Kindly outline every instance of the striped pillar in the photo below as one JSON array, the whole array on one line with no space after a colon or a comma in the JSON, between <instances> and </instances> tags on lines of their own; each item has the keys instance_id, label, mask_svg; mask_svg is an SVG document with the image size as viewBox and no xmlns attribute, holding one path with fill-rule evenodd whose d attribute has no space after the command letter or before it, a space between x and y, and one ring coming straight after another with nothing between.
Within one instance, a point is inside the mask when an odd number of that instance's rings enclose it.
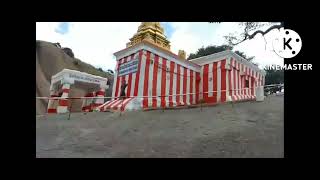
<instances>
[{"instance_id":1,"label":"striped pillar","mask_svg":"<svg viewBox=\"0 0 320 180\"><path fill-rule=\"evenodd\" d=\"M58 100L52 100L50 98L48 102L47 113L57 113L57 104ZM58 97L58 94L57 96L56 91L52 90L50 93L50 97Z\"/></svg>"},{"instance_id":2,"label":"striped pillar","mask_svg":"<svg viewBox=\"0 0 320 180\"><path fill-rule=\"evenodd\" d=\"M96 92L96 97L105 97L105 88L100 88L100 90ZM104 99L102 98L100 99L96 99L95 104L96 105L102 105L104 103Z\"/></svg>"},{"instance_id":3,"label":"striped pillar","mask_svg":"<svg viewBox=\"0 0 320 180\"><path fill-rule=\"evenodd\" d=\"M57 108L57 113L67 113L68 111L68 99L59 99L59 104ZM61 97L63 98L67 98L69 94L70 88L70 84L66 84L68 83L64 84L63 84L62 88L62 92L63 92Z\"/></svg>"}]
</instances>

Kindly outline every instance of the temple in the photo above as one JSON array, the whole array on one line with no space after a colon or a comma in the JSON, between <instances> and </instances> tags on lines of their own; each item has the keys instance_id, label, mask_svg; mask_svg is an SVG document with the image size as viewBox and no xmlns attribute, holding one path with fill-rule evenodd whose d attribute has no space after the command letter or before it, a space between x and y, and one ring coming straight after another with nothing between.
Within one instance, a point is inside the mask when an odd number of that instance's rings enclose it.
<instances>
[{"instance_id":1,"label":"temple","mask_svg":"<svg viewBox=\"0 0 320 180\"><path fill-rule=\"evenodd\" d=\"M132 110L165 108L194 105L200 102L211 103L215 104L233 101L256 100L256 96L260 94L256 92L259 86L259 92L264 84L264 80L265 72L259 69L259 68L230 50L228 50L190 60L186 60L186 52L183 50L179 50L177 55L170 50L170 42L164 34L164 30L161 26L159 22L142 22L137 31L126 45L126 48L115 53L117 63L116 64L112 94L112 100L107 102L98 108L101 111L118 110ZM125 98L120 98L121 94L125 94ZM126 88L121 90L125 82Z\"/></svg>"}]
</instances>

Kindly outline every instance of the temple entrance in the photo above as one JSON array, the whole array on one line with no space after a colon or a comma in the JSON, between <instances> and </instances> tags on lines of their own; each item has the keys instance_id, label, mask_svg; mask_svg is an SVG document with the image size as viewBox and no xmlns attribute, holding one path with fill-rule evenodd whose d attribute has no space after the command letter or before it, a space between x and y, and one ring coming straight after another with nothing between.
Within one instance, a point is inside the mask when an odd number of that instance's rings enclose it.
<instances>
[{"instance_id":1,"label":"temple entrance","mask_svg":"<svg viewBox=\"0 0 320 180\"><path fill-rule=\"evenodd\" d=\"M105 102L103 98L98 99L94 97L105 97L105 90L109 88L107 78L96 76L86 73L68 69L64 69L52 77L50 89L50 97L60 97L56 100L49 100L48 107L48 113L65 113L70 111L73 112L88 111L92 111L94 107L101 105ZM93 98L80 99L80 97L91 97ZM70 97L77 97L74 99L67 99ZM76 98L79 97L79 99Z\"/></svg>"}]
</instances>

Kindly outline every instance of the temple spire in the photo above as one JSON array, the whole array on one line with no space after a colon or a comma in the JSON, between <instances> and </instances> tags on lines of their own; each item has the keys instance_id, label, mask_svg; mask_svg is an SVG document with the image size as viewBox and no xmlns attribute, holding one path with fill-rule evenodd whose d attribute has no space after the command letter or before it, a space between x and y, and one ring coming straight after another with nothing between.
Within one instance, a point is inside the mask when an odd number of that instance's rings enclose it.
<instances>
[{"instance_id":1,"label":"temple spire","mask_svg":"<svg viewBox=\"0 0 320 180\"><path fill-rule=\"evenodd\" d=\"M150 41L158 46L162 47L168 50L170 50L170 42L169 42L164 34L164 30L162 26L161 28L160 22L142 22L138 28L138 30L136 34L131 38L129 43L127 43L127 47L133 46L134 45L144 40Z\"/></svg>"}]
</instances>

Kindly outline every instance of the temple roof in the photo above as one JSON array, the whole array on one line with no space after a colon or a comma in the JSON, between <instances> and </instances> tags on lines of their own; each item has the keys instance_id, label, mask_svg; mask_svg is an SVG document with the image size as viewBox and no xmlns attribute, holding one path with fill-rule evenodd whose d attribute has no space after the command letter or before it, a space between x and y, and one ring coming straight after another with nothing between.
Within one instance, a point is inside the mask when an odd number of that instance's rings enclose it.
<instances>
[{"instance_id":1,"label":"temple roof","mask_svg":"<svg viewBox=\"0 0 320 180\"><path fill-rule=\"evenodd\" d=\"M161 26L159 22L142 22L137 31L131 39L130 37L130 42L127 43L127 47L133 46L134 45L142 41L143 40L149 41L155 44L160 47L162 47L168 50L170 50L170 43L169 41L164 34L164 30Z\"/></svg>"}]
</instances>

